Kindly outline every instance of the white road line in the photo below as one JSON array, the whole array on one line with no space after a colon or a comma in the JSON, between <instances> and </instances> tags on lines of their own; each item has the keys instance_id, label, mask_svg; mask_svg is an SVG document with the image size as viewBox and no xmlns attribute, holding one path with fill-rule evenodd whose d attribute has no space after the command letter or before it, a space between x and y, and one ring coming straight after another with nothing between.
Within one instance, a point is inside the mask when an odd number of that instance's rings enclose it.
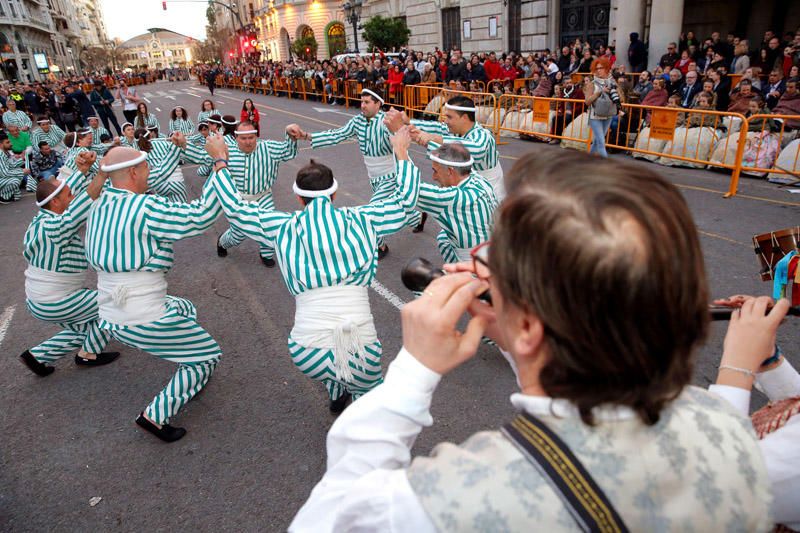
<instances>
[{"instance_id":1,"label":"white road line","mask_svg":"<svg viewBox=\"0 0 800 533\"><path fill-rule=\"evenodd\" d=\"M201 98L201 96L187 91L186 94L199 98Z\"/></svg>"},{"instance_id":2,"label":"white road line","mask_svg":"<svg viewBox=\"0 0 800 533\"><path fill-rule=\"evenodd\" d=\"M157 107L155 108L157 112L161 112L161 109Z\"/></svg>"},{"instance_id":3,"label":"white road line","mask_svg":"<svg viewBox=\"0 0 800 533\"><path fill-rule=\"evenodd\" d=\"M13 305L6 308L0 317L0 345L2 345L2 342L9 327L12 319L15 312L16 307L17 306Z\"/></svg>"},{"instance_id":4,"label":"white road line","mask_svg":"<svg viewBox=\"0 0 800 533\"><path fill-rule=\"evenodd\" d=\"M143 96L147 98L148 97L153 97L154 95L153 93L149 92L145 92L144 91Z\"/></svg>"},{"instance_id":5,"label":"white road line","mask_svg":"<svg viewBox=\"0 0 800 533\"><path fill-rule=\"evenodd\" d=\"M150 101L147 97L143 97L143 98L148 104L151 103L151 99Z\"/></svg>"},{"instance_id":6,"label":"white road line","mask_svg":"<svg viewBox=\"0 0 800 533\"><path fill-rule=\"evenodd\" d=\"M167 96L168 94L167 92L163 91L158 91L158 96L163 97Z\"/></svg>"},{"instance_id":7,"label":"white road line","mask_svg":"<svg viewBox=\"0 0 800 533\"><path fill-rule=\"evenodd\" d=\"M223 105L226 103L222 101L220 101L218 99L217 103L221 105Z\"/></svg>"},{"instance_id":8,"label":"white road line","mask_svg":"<svg viewBox=\"0 0 800 533\"><path fill-rule=\"evenodd\" d=\"M395 294L389 289L376 280L373 280L370 286L374 291L384 298L399 310L400 310L405 303L402 299Z\"/></svg>"}]
</instances>

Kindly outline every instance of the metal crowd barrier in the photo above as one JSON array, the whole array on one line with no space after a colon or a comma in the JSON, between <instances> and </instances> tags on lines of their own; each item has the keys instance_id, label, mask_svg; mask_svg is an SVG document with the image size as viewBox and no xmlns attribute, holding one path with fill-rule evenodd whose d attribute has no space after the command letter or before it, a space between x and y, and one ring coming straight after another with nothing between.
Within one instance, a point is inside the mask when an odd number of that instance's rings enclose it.
<instances>
[{"instance_id":1,"label":"metal crowd barrier","mask_svg":"<svg viewBox=\"0 0 800 533\"><path fill-rule=\"evenodd\" d=\"M498 101L498 120L497 132L500 137L514 137L521 138L526 137L544 141L562 140L584 145L587 151L590 146L588 124L584 125L578 122L580 129L576 132L565 132L566 127L575 121L585 110L585 104L583 100L578 100L558 98L549 98L503 94Z\"/></svg>"}]
</instances>

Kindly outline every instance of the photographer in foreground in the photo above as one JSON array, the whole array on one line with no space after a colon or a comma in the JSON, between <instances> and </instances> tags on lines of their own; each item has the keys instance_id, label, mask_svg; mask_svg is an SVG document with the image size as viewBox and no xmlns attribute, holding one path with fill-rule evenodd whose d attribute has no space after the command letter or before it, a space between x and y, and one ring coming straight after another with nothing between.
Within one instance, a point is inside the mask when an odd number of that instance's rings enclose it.
<instances>
[{"instance_id":1,"label":"photographer in foreground","mask_svg":"<svg viewBox=\"0 0 800 533\"><path fill-rule=\"evenodd\" d=\"M765 468L750 423L719 397L690 385L693 351L704 338L708 327L708 290L698 237L687 204L675 187L647 168L567 153L541 160L533 154L521 159L507 176L508 197L498 210L491 245L476 250L472 269L462 263L429 285L421 297L402 309L403 348L389 368L385 381L342 414L328 434L328 470L289 528L294 531L466 531L470 530L551 531L578 529L632 531L687 529L707 531L768 529L770 499ZM521 388L510 400L522 414L498 431L507 419L459 444L438 444L430 457L411 458L410 450L423 427L431 425L430 400L442 376L473 357L485 332L506 349ZM467 310L473 315L462 334L455 325ZM492 307L475 299L489 287Z\"/></svg>"}]
</instances>

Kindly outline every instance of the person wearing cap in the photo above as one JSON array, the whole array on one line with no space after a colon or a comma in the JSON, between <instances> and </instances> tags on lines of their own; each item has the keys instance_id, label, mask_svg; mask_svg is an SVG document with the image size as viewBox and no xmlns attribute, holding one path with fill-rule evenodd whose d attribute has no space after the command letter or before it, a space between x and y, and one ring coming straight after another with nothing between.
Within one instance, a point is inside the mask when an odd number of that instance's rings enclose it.
<instances>
[{"instance_id":1,"label":"person wearing cap","mask_svg":"<svg viewBox=\"0 0 800 533\"><path fill-rule=\"evenodd\" d=\"M2 120L5 127L12 125L16 125L23 131L27 131L32 127L32 122L29 116L23 111L17 109L17 104L16 100L9 98L6 105L7 109L2 115Z\"/></svg>"},{"instance_id":2,"label":"person wearing cap","mask_svg":"<svg viewBox=\"0 0 800 533\"><path fill-rule=\"evenodd\" d=\"M154 114L150 113L145 102L140 102L137 106L137 113L134 121L134 125L136 129L143 128L154 127L160 129L158 121Z\"/></svg>"},{"instance_id":3,"label":"person wearing cap","mask_svg":"<svg viewBox=\"0 0 800 533\"><path fill-rule=\"evenodd\" d=\"M24 159L10 158L11 143L8 137L5 133L0 132L0 203L6 204L20 199L22 194L21 187L23 182L30 173L30 169L24 168Z\"/></svg>"},{"instance_id":4,"label":"person wearing cap","mask_svg":"<svg viewBox=\"0 0 800 533\"><path fill-rule=\"evenodd\" d=\"M99 171L82 192L74 194L68 184L64 172L40 182L36 195L39 210L26 230L23 254L28 264L25 274L26 307L34 318L57 325L63 329L54 336L21 354L20 359L31 371L41 377L51 374L55 369L49 364L77 350L74 362L79 365L94 366L110 363L119 356L119 352L102 352L110 338L110 334L98 326L98 312L97 291L85 288L87 264L83 242L79 234L85 223L94 201L99 197L106 180L106 175ZM83 152L77 157L76 164L83 176L75 181L83 182L97 156L92 152ZM68 169L64 169L65 173L74 173Z\"/></svg>"},{"instance_id":5,"label":"person wearing cap","mask_svg":"<svg viewBox=\"0 0 800 533\"><path fill-rule=\"evenodd\" d=\"M290 213L264 207L243 199L227 161L233 157L221 139L209 137L206 148L215 165L208 182L219 200L232 228L265 246L275 248L285 284L296 301L295 323L288 340L290 356L298 369L311 378L323 382L329 394L331 412L341 413L350 397L357 398L382 382L381 361L382 346L377 337L369 305L368 288L375 276L377 265L377 239L398 232L406 225L406 210L414 207L419 184L417 175L410 173L399 174L391 197L378 200L374 197L366 206L336 208L333 203L338 186L329 167L312 161L299 170L293 188L303 211Z\"/></svg>"},{"instance_id":6,"label":"person wearing cap","mask_svg":"<svg viewBox=\"0 0 800 533\"><path fill-rule=\"evenodd\" d=\"M204 387L217 365L221 355L219 344L197 323L195 306L188 300L167 295L166 273L172 268L174 260L173 246L176 241L200 235L210 228L221 212L216 196L209 193L191 203L173 202L156 195L147 194L149 171L146 153L125 147L118 147L109 151L100 168L108 174L111 182L92 208L86 224L86 257L90 266L97 271L99 327L109 332L113 338L131 347L140 349L162 359L179 364L175 376L136 419L136 424L168 443L185 436L185 429L169 425L172 418Z\"/></svg>"},{"instance_id":7,"label":"person wearing cap","mask_svg":"<svg viewBox=\"0 0 800 533\"><path fill-rule=\"evenodd\" d=\"M185 109L181 106L177 106L171 111L169 125L168 125L170 133L177 131L181 132L186 136L193 135L195 127L193 123L187 114Z\"/></svg>"},{"instance_id":8,"label":"person wearing cap","mask_svg":"<svg viewBox=\"0 0 800 533\"><path fill-rule=\"evenodd\" d=\"M280 163L292 160L297 156L297 138L303 131L295 124L287 125L284 142L259 139L254 125L249 120L240 123L235 131L235 144L231 146L230 141L223 136L222 139L228 147L227 167L237 189L245 201L257 203L260 209L271 210L275 208L272 192L272 188L278 176L278 170ZM219 257L226 257L229 249L242 243L246 236L237 226L232 226L219 237L217 244L217 253ZM262 262L267 268L275 267L274 249L262 242L259 252ZM188 145L187 153L198 148ZM212 138L210 135L206 143L206 150Z\"/></svg>"},{"instance_id":9,"label":"person wearing cap","mask_svg":"<svg viewBox=\"0 0 800 533\"><path fill-rule=\"evenodd\" d=\"M42 141L46 142L51 148L59 151L63 151L67 150L63 143L66 132L57 125L51 123L50 119L44 116L40 116L36 121L37 127L33 129L31 135L32 143L35 148L39 146Z\"/></svg>"},{"instance_id":10,"label":"person wearing cap","mask_svg":"<svg viewBox=\"0 0 800 533\"><path fill-rule=\"evenodd\" d=\"M92 139L92 144L96 145L103 144L102 140L101 140L103 136L111 137L110 133L106 127L100 125L100 121L97 115L87 117L88 127L91 131Z\"/></svg>"},{"instance_id":11,"label":"person wearing cap","mask_svg":"<svg viewBox=\"0 0 800 533\"><path fill-rule=\"evenodd\" d=\"M474 161L474 170L491 184L499 203L505 196L505 189L503 183L503 171L499 161L499 155L495 139L491 132L475 121L475 102L466 96L454 96L447 101L444 110L444 122L420 120L409 120L405 113L391 110L387 113L387 124L390 130L395 130L405 123L412 126L412 138L431 152L443 143L460 142L468 149Z\"/></svg>"},{"instance_id":12,"label":"person wearing cap","mask_svg":"<svg viewBox=\"0 0 800 533\"><path fill-rule=\"evenodd\" d=\"M381 108L384 103L383 97L369 89L363 89L361 93L361 114L354 116L343 127L311 133L304 133L304 138L311 141L312 149L336 145L356 137L366 166L373 195L379 200L391 197L396 182L395 171L395 163L390 140L390 132L384 121L385 115ZM406 225L417 229L422 222L421 213L413 212ZM379 249L378 258L382 259L388 252L388 246L383 239L379 239Z\"/></svg>"},{"instance_id":13,"label":"person wearing cap","mask_svg":"<svg viewBox=\"0 0 800 533\"><path fill-rule=\"evenodd\" d=\"M460 143L444 143L429 153L433 171L433 179L437 185L421 183L416 207L424 213L428 213L438 222L442 229L437 236L437 245L445 263L454 263L471 260L470 251L479 245L489 240L493 223L493 215L498 203L492 188L489 183L472 169L473 160L468 150ZM416 174L413 179L419 180L419 170L408 156L408 146L401 144L399 153L395 147L397 162L397 173Z\"/></svg>"}]
</instances>

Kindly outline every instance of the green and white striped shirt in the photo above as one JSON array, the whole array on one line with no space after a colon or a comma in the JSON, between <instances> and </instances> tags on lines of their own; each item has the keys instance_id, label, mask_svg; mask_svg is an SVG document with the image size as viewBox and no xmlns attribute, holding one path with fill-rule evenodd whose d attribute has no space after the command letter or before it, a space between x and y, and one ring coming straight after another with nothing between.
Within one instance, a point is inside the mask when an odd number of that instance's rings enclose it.
<instances>
[{"instance_id":1,"label":"green and white striped shirt","mask_svg":"<svg viewBox=\"0 0 800 533\"><path fill-rule=\"evenodd\" d=\"M102 154L93 149L85 147L77 146L78 147L68 149L64 157L64 166L74 171L71 178L66 179L72 191L76 195L84 190L88 184L88 180L94 176L99 170L99 161ZM95 151L98 156L90 169L89 174L85 177L78 169L76 163L76 158L78 154L85 151ZM104 148L105 145L98 145Z\"/></svg>"},{"instance_id":2,"label":"green and white striped shirt","mask_svg":"<svg viewBox=\"0 0 800 533\"><path fill-rule=\"evenodd\" d=\"M473 171L456 186L442 187L427 183L421 183L416 208L433 216L442 228L450 241L456 248L469 249L489 240L493 225L493 214L498 204L491 185L481 176ZM405 179L419 179L419 169L409 160L397 160L397 172L409 176Z\"/></svg>"},{"instance_id":3,"label":"green and white striped shirt","mask_svg":"<svg viewBox=\"0 0 800 533\"><path fill-rule=\"evenodd\" d=\"M38 146L41 141L45 141L52 149L64 141L65 133L61 128L54 124L51 124L48 132L44 132L40 126L33 130L31 136L33 147L38 150Z\"/></svg>"},{"instance_id":4,"label":"green and white striped shirt","mask_svg":"<svg viewBox=\"0 0 800 533\"><path fill-rule=\"evenodd\" d=\"M384 122L385 113L380 111L371 119L367 119L362 113L351 118L343 127L313 133L311 137L311 145L314 149L338 144L356 136L358 140L359 148L363 156L376 157L391 155L393 150L390 140L390 133Z\"/></svg>"},{"instance_id":5,"label":"green and white striped shirt","mask_svg":"<svg viewBox=\"0 0 800 533\"><path fill-rule=\"evenodd\" d=\"M177 168L181 157L181 149L171 141L158 139L151 141L151 150L147 156L148 165L150 170L148 180L148 193L157 188L163 182L168 179Z\"/></svg>"},{"instance_id":6,"label":"green and white striped shirt","mask_svg":"<svg viewBox=\"0 0 800 533\"><path fill-rule=\"evenodd\" d=\"M272 188L277 178L279 163L294 159L297 155L297 142L286 133L284 142L268 140L258 140L254 151L247 154L238 149L237 145L229 146L229 160L228 167L238 189L242 194L251 195L259 194Z\"/></svg>"},{"instance_id":7,"label":"green and white striped shirt","mask_svg":"<svg viewBox=\"0 0 800 533\"><path fill-rule=\"evenodd\" d=\"M92 143L95 145L102 144L101 137L103 135L108 135L110 138L111 136L110 132L106 128L102 126L98 126L98 128L90 128L92 133Z\"/></svg>"},{"instance_id":8,"label":"green and white striped shirt","mask_svg":"<svg viewBox=\"0 0 800 533\"><path fill-rule=\"evenodd\" d=\"M12 160L11 159L6 151L0 150L0 177L5 178L22 178L24 175L23 171L24 163L24 159Z\"/></svg>"},{"instance_id":9,"label":"green and white striped shirt","mask_svg":"<svg viewBox=\"0 0 800 533\"><path fill-rule=\"evenodd\" d=\"M2 116L2 120L5 126L15 125L22 129L26 127L29 128L32 126L32 122L29 116L23 111L19 110L13 112L11 111L6 111Z\"/></svg>"},{"instance_id":10,"label":"green and white striped shirt","mask_svg":"<svg viewBox=\"0 0 800 533\"><path fill-rule=\"evenodd\" d=\"M128 147L130 148L139 149L136 139L129 141L127 137L121 135L120 140L120 146Z\"/></svg>"},{"instance_id":11,"label":"green and white striped shirt","mask_svg":"<svg viewBox=\"0 0 800 533\"><path fill-rule=\"evenodd\" d=\"M214 109L215 110L207 111L202 111L198 113L197 119L197 123L203 122L207 122L207 119L211 116L215 114L221 114L218 110Z\"/></svg>"},{"instance_id":12,"label":"green and white striped shirt","mask_svg":"<svg viewBox=\"0 0 800 533\"><path fill-rule=\"evenodd\" d=\"M170 119L169 124L169 132L171 133L177 131L182 133L187 136L193 134L195 129L194 125L190 119L183 119L179 118L177 119Z\"/></svg>"},{"instance_id":13,"label":"green and white striped shirt","mask_svg":"<svg viewBox=\"0 0 800 533\"><path fill-rule=\"evenodd\" d=\"M202 234L212 225L222 211L215 195L204 192L201 198L189 203L173 202L158 196L134 193L108 186L95 202L87 220L86 241L86 256L91 267L98 271L115 272L147 271L152 272L169 271L174 262L173 242Z\"/></svg>"},{"instance_id":14,"label":"green and white striped shirt","mask_svg":"<svg viewBox=\"0 0 800 533\"><path fill-rule=\"evenodd\" d=\"M410 124L425 132L442 136L443 143L460 142L470 153L474 161L474 169L480 172L498 166L499 156L494 136L486 129L476 122L473 126L463 137L451 134L443 122L419 120L413 119ZM430 152L439 147L438 143L430 142L427 147Z\"/></svg>"},{"instance_id":15,"label":"green and white striped shirt","mask_svg":"<svg viewBox=\"0 0 800 533\"><path fill-rule=\"evenodd\" d=\"M42 207L35 216L25 232L23 256L30 265L44 270L62 273L79 273L88 269L84 246L79 233L89 214L93 202L86 191L76 194L63 214L57 214ZM80 180L86 179L81 176Z\"/></svg>"},{"instance_id":16,"label":"green and white striped shirt","mask_svg":"<svg viewBox=\"0 0 800 533\"><path fill-rule=\"evenodd\" d=\"M368 286L374 278L377 266L377 238L390 235L403 228L406 220L406 209L413 209L419 189L418 174L404 174L398 178L398 185L392 198L361 206L336 208L327 196L311 200L302 211L291 213L261 209L257 204L242 201L231 176L226 168L212 174L205 187L212 186L231 225L252 239L276 249L276 256L288 289L294 295L316 288L340 285Z\"/></svg>"},{"instance_id":17,"label":"green and white striped shirt","mask_svg":"<svg viewBox=\"0 0 800 533\"><path fill-rule=\"evenodd\" d=\"M141 117L137 114L136 119L135 117L134 124L135 128L145 128L150 126L154 126L158 128L160 133L160 127L159 123L157 119L153 113L149 113L144 119L144 124L142 124L140 119Z\"/></svg>"}]
</instances>

